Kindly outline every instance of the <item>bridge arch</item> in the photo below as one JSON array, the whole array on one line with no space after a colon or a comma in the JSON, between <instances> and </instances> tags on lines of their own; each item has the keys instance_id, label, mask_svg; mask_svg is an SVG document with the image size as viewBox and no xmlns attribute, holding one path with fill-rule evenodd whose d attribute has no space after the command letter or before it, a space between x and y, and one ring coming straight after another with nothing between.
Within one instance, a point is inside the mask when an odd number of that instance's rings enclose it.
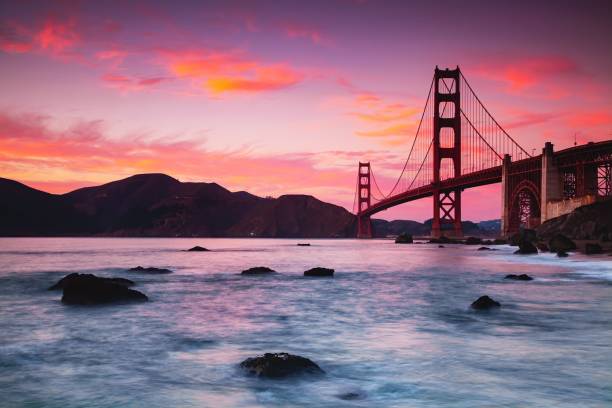
<instances>
[{"instance_id":1,"label":"bridge arch","mask_svg":"<svg viewBox=\"0 0 612 408\"><path fill-rule=\"evenodd\" d=\"M540 190L533 181L526 179L518 183L511 194L509 227L512 232L518 231L521 227L530 228L537 227L540 223L541 213L540 215L541 201Z\"/></svg>"}]
</instances>

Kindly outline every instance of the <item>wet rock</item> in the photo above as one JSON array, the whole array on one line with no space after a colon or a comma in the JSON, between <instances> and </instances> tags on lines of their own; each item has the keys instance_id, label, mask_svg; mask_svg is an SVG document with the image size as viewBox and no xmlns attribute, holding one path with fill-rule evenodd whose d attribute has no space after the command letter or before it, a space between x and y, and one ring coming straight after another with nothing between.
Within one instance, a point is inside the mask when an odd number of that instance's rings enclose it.
<instances>
[{"instance_id":1,"label":"wet rock","mask_svg":"<svg viewBox=\"0 0 612 408\"><path fill-rule=\"evenodd\" d=\"M560 234L556 234L549 240L548 244L550 251L554 252L565 251L563 252L575 250L577 248L575 243L569 238L564 235Z\"/></svg>"},{"instance_id":2,"label":"wet rock","mask_svg":"<svg viewBox=\"0 0 612 408\"><path fill-rule=\"evenodd\" d=\"M239 366L249 373L259 377L276 378L280 378L294 375L305 374L322 374L325 372L315 363L307 358L286 353L266 353L265 355L246 359Z\"/></svg>"},{"instance_id":3,"label":"wet rock","mask_svg":"<svg viewBox=\"0 0 612 408\"><path fill-rule=\"evenodd\" d=\"M409 244L413 243L413 236L410 234L407 233L403 233L396 237L395 242L397 244Z\"/></svg>"},{"instance_id":4,"label":"wet rock","mask_svg":"<svg viewBox=\"0 0 612 408\"><path fill-rule=\"evenodd\" d=\"M603 249L600 244L594 243L587 243L585 246L585 254L589 255L594 254L601 254L603 253Z\"/></svg>"},{"instance_id":5,"label":"wet rock","mask_svg":"<svg viewBox=\"0 0 612 408\"><path fill-rule=\"evenodd\" d=\"M532 243L537 241L536 231L531 229L522 229L522 230L514 234L509 238L508 243L512 246L519 246L520 242L530 242Z\"/></svg>"},{"instance_id":6,"label":"wet rock","mask_svg":"<svg viewBox=\"0 0 612 408\"><path fill-rule=\"evenodd\" d=\"M307 246L311 246L311 244L309 243L298 243L297 246L301 246L305 247Z\"/></svg>"},{"instance_id":7,"label":"wet rock","mask_svg":"<svg viewBox=\"0 0 612 408\"><path fill-rule=\"evenodd\" d=\"M487 247L480 247L479 246L478 251L495 251L498 249L495 249Z\"/></svg>"},{"instance_id":8,"label":"wet rock","mask_svg":"<svg viewBox=\"0 0 612 408\"><path fill-rule=\"evenodd\" d=\"M531 242L527 240L521 240L518 245L519 249L514 252L514 254L536 254L539 252L538 251L535 245Z\"/></svg>"},{"instance_id":9,"label":"wet rock","mask_svg":"<svg viewBox=\"0 0 612 408\"><path fill-rule=\"evenodd\" d=\"M260 266L256 267L253 267L242 271L241 274L244 275L257 275L272 274L277 272L271 269L271 268Z\"/></svg>"},{"instance_id":10,"label":"wet rock","mask_svg":"<svg viewBox=\"0 0 612 408\"><path fill-rule=\"evenodd\" d=\"M505 276L505 279L516 280L525 281L529 281L533 280L533 278L526 274L522 274L518 275L514 274L509 274Z\"/></svg>"},{"instance_id":11,"label":"wet rock","mask_svg":"<svg viewBox=\"0 0 612 408\"><path fill-rule=\"evenodd\" d=\"M570 255L567 252L563 251L558 251L556 255L558 256L556 257L567 257Z\"/></svg>"},{"instance_id":12,"label":"wet rock","mask_svg":"<svg viewBox=\"0 0 612 408\"><path fill-rule=\"evenodd\" d=\"M122 278L112 278L98 277L92 274L87 274L71 273L61 279L55 284L48 288L48 290L60 290L64 289L65 285L70 282L86 279L96 279L120 285L127 287L134 285L134 282L128 279Z\"/></svg>"},{"instance_id":13,"label":"wet rock","mask_svg":"<svg viewBox=\"0 0 612 408\"><path fill-rule=\"evenodd\" d=\"M208 249L200 246L195 246L191 248L186 251L197 252L204 252L209 251Z\"/></svg>"},{"instance_id":14,"label":"wet rock","mask_svg":"<svg viewBox=\"0 0 612 408\"><path fill-rule=\"evenodd\" d=\"M138 267L130 268L129 271L131 272L135 272L153 274L168 274L174 272L171 270L163 268L149 267L136 266Z\"/></svg>"},{"instance_id":15,"label":"wet rock","mask_svg":"<svg viewBox=\"0 0 612 408\"><path fill-rule=\"evenodd\" d=\"M111 303L116 302L139 301L148 301L147 296L138 291L130 289L125 286L94 275L81 275L65 282L63 289L63 295L61 301L66 304L83 305L91 305Z\"/></svg>"},{"instance_id":16,"label":"wet rock","mask_svg":"<svg viewBox=\"0 0 612 408\"><path fill-rule=\"evenodd\" d=\"M484 295L479 298L471 304L471 308L478 310L487 310L501 307L501 304L493 299L486 295Z\"/></svg>"},{"instance_id":17,"label":"wet rock","mask_svg":"<svg viewBox=\"0 0 612 408\"><path fill-rule=\"evenodd\" d=\"M536 245L537 249L541 252L548 252L550 249L546 243L542 242L538 242Z\"/></svg>"},{"instance_id":18,"label":"wet rock","mask_svg":"<svg viewBox=\"0 0 612 408\"><path fill-rule=\"evenodd\" d=\"M477 237L468 237L465 241L464 243L467 245L478 245L482 244L482 239Z\"/></svg>"},{"instance_id":19,"label":"wet rock","mask_svg":"<svg viewBox=\"0 0 612 408\"><path fill-rule=\"evenodd\" d=\"M321 267L315 267L304 272L304 276L324 277L333 276L334 272L335 272L334 269L327 268Z\"/></svg>"},{"instance_id":20,"label":"wet rock","mask_svg":"<svg viewBox=\"0 0 612 408\"><path fill-rule=\"evenodd\" d=\"M495 238L493 242L494 245L504 245L508 243L509 242L505 239L499 238Z\"/></svg>"},{"instance_id":21,"label":"wet rock","mask_svg":"<svg viewBox=\"0 0 612 408\"><path fill-rule=\"evenodd\" d=\"M438 248L445 248L445 246L443 245L438 245Z\"/></svg>"}]
</instances>

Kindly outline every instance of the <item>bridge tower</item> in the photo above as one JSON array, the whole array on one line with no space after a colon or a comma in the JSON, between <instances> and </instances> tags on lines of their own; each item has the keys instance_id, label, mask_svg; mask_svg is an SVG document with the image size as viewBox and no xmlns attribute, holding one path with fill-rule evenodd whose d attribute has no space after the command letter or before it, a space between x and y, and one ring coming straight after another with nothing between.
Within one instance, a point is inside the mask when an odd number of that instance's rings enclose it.
<instances>
[{"instance_id":1,"label":"bridge tower","mask_svg":"<svg viewBox=\"0 0 612 408\"><path fill-rule=\"evenodd\" d=\"M461 173L461 118L460 95L460 71L459 67L453 70L446 69L442 70L436 66L434 77L433 160L433 182L434 186L433 199L433 218L431 236L436 237L441 237L444 225L453 224L453 234L458 237L462 236L461 215L461 189L441 190L437 187L441 180L440 170L443 158L452 160L454 172L453 177L458 177Z\"/></svg>"},{"instance_id":2,"label":"bridge tower","mask_svg":"<svg viewBox=\"0 0 612 408\"><path fill-rule=\"evenodd\" d=\"M371 203L371 189L370 178L371 170L369 161L365 163L359 162L358 177L358 206L357 217L358 225L357 238L372 238L372 229L370 216L360 215L362 211L370 207Z\"/></svg>"}]
</instances>

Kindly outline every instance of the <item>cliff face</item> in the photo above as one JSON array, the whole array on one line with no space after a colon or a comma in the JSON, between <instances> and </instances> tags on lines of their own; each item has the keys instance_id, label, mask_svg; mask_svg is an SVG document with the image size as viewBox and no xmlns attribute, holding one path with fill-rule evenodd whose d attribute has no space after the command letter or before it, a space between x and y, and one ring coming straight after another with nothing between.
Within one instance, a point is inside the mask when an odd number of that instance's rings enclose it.
<instances>
[{"instance_id":1,"label":"cliff face","mask_svg":"<svg viewBox=\"0 0 612 408\"><path fill-rule=\"evenodd\" d=\"M271 237L343 237L354 236L355 217L343 208L303 195L292 195L282 196L277 199L264 199L245 192L231 192L215 183L182 183L171 177L161 174L142 174L99 186L84 188L62 195L54 195L33 189L11 180L0 179L0 195L4 198L0 204L0 235L91 235L114 236L226 236L241 237L250 236Z\"/></svg>"},{"instance_id":2,"label":"cliff face","mask_svg":"<svg viewBox=\"0 0 612 408\"><path fill-rule=\"evenodd\" d=\"M547 221L537 228L537 235L545 238L549 238L555 234L560 233L572 239L596 240L612 240L612 198L608 200L580 207L570 213Z\"/></svg>"}]
</instances>

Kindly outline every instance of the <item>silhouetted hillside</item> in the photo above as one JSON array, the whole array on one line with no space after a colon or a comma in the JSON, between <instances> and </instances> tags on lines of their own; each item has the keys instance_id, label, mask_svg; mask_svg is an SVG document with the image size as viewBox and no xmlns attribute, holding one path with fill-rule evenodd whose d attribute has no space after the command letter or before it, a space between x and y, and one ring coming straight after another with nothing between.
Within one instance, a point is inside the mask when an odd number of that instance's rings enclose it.
<instances>
[{"instance_id":1,"label":"silhouetted hillside","mask_svg":"<svg viewBox=\"0 0 612 408\"><path fill-rule=\"evenodd\" d=\"M354 235L354 216L341 207L320 201L313 197L302 195L288 195L273 199L264 199L245 192L231 192L215 183L183 183L164 174L141 174L99 186L83 188L63 195L48 194L7 179L0 179L0 194L4 198L0 206L0 235L92 235L115 236L213 236L308 237L342 237Z\"/></svg>"}]
</instances>

